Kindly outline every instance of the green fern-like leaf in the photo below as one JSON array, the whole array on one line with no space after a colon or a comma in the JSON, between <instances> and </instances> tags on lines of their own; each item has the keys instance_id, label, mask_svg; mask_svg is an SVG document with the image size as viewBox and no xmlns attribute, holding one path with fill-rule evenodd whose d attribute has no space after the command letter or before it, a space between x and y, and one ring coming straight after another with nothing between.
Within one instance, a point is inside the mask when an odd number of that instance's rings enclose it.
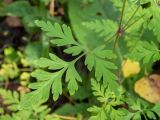
<instances>
[{"instance_id":1,"label":"green fern-like leaf","mask_svg":"<svg viewBox=\"0 0 160 120\"><path fill-rule=\"evenodd\" d=\"M60 94L61 96L62 92L62 85L61 80L64 73L66 72L66 78L65 76L66 81L68 84L68 88L71 95L72 95L78 90L78 86L77 81L82 82L81 78L76 70L74 65L75 63L78 59L76 59L70 62L66 62L62 60L55 55L54 54L50 54L50 59L45 58L41 58L41 59L37 61L37 65L41 68L47 68L50 70L59 70L56 72L48 72L41 69L38 69L32 73L32 76L36 78L38 82L30 84L29 87L33 89L35 89L36 90L24 96L24 100L20 103L22 107L27 107L30 103L31 105L36 104L38 100L46 101L48 99L50 91L50 89L53 94L54 101L55 100L57 100ZM79 54L86 50L82 46L81 44L74 40L70 27L69 27L65 25L60 26L58 23L52 24L51 22L47 21L48 22L41 21L37 21L35 22L37 26L41 27L42 30L45 31L48 36L53 38L55 40L51 40L52 43L58 46L69 46L67 45L71 46L63 51L70 54L74 56Z\"/></svg>"},{"instance_id":2,"label":"green fern-like leaf","mask_svg":"<svg viewBox=\"0 0 160 120\"><path fill-rule=\"evenodd\" d=\"M51 43L56 45L57 46L62 46L73 45L63 51L69 54L72 54L74 56L80 54L83 50L84 52L84 48L83 45L82 45L76 41L75 40L73 37L71 29L67 25L63 24L62 26L57 23L54 24L54 26L51 22L47 21L47 22L37 20L36 22L35 22L37 26L41 27L42 30L45 31L48 36L53 38L55 39L51 40Z\"/></svg>"},{"instance_id":3,"label":"green fern-like leaf","mask_svg":"<svg viewBox=\"0 0 160 120\"><path fill-rule=\"evenodd\" d=\"M154 1L150 1L151 5L152 6L147 9L148 11L147 12L148 18L147 25L149 29L153 31L154 34L157 38L158 42L160 42L160 36L159 31L160 33L160 28L159 24L160 18L159 13L160 15L160 11L159 7L158 2Z\"/></svg>"},{"instance_id":4,"label":"green fern-like leaf","mask_svg":"<svg viewBox=\"0 0 160 120\"><path fill-rule=\"evenodd\" d=\"M143 63L152 63L158 60L160 60L160 51L155 43L151 42L151 43L143 41L144 42L138 42L137 46L136 47L131 55L132 57L138 60L143 60Z\"/></svg>"},{"instance_id":5,"label":"green fern-like leaf","mask_svg":"<svg viewBox=\"0 0 160 120\"><path fill-rule=\"evenodd\" d=\"M113 37L111 36L114 36L118 29L118 27L117 23L111 20L107 19L105 20L97 20L89 22L87 22L83 23L83 25L92 30L96 32L97 34L98 32L100 36L105 37L109 39Z\"/></svg>"},{"instance_id":6,"label":"green fern-like leaf","mask_svg":"<svg viewBox=\"0 0 160 120\"><path fill-rule=\"evenodd\" d=\"M8 109L14 111L18 110L19 102L20 104L21 95L17 92L13 91L13 92L9 90L1 89L0 90L0 95L4 100L4 102L3 103L7 105L8 105Z\"/></svg>"},{"instance_id":7,"label":"green fern-like leaf","mask_svg":"<svg viewBox=\"0 0 160 120\"><path fill-rule=\"evenodd\" d=\"M18 120L35 119L43 120L45 119L47 115L49 115L50 110L47 106L43 105L42 106L40 101L39 101L32 106L27 106L31 109L26 110L22 110L18 109L21 107L19 105L22 99L24 94L22 93L19 94L17 91L13 91L13 92L9 90L1 89L0 90L0 95L2 99L3 97L3 104L7 105L7 109L10 110L12 110L10 111L14 113L9 114L5 113L7 114L1 114L0 116L0 120Z\"/></svg>"},{"instance_id":8,"label":"green fern-like leaf","mask_svg":"<svg viewBox=\"0 0 160 120\"><path fill-rule=\"evenodd\" d=\"M26 107L30 105L33 105L39 101L45 101L49 98L50 90L52 92L54 100L57 100L60 94L61 96L62 92L62 77L65 72L66 72L66 78L65 76L66 81L68 84L68 89L71 95L73 95L78 89L78 83L76 82L80 82L82 81L81 78L76 70L74 65L75 63L75 61L67 62L64 61L59 58L53 54L50 54L50 59L45 58L41 58L41 59L37 61L37 65L41 68L47 68L50 70L60 70L56 72L48 72L41 69L38 69L33 72L32 75L34 77L39 81L32 83L28 86L36 91L26 94L24 97L24 99L21 103L21 107Z\"/></svg>"},{"instance_id":9,"label":"green fern-like leaf","mask_svg":"<svg viewBox=\"0 0 160 120\"><path fill-rule=\"evenodd\" d=\"M94 50L88 53L85 60L85 64L90 71L94 68L95 68L95 76L98 81L100 81L103 77L103 83L106 87L109 84L110 89L115 90L113 91L117 92L117 84L116 82L117 78L115 74L110 71L110 70L114 70L118 68L113 64L115 63L110 62L109 59L112 59L116 57L114 53L110 50L104 50L105 46L101 46L94 49Z\"/></svg>"},{"instance_id":10,"label":"green fern-like leaf","mask_svg":"<svg viewBox=\"0 0 160 120\"><path fill-rule=\"evenodd\" d=\"M108 100L110 99L108 98L114 98L115 97L114 93L109 90L111 89L105 88L102 84L101 86L99 82L98 84L95 80L92 80L91 83L94 96L96 96L99 101L102 102L102 103L107 101Z\"/></svg>"},{"instance_id":11,"label":"green fern-like leaf","mask_svg":"<svg viewBox=\"0 0 160 120\"><path fill-rule=\"evenodd\" d=\"M156 104L152 109L153 113L154 111L160 118L160 104Z\"/></svg>"},{"instance_id":12,"label":"green fern-like leaf","mask_svg":"<svg viewBox=\"0 0 160 120\"><path fill-rule=\"evenodd\" d=\"M94 115L89 118L89 120L103 120L107 119L107 117L105 109L102 107L93 106L93 107L88 108L88 111L93 113Z\"/></svg>"}]
</instances>

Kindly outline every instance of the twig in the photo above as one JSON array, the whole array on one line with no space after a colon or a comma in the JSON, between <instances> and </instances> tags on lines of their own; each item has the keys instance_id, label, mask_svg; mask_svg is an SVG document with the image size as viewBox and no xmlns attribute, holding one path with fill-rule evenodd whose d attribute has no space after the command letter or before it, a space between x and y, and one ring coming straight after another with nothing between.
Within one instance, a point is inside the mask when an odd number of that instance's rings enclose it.
<instances>
[{"instance_id":1,"label":"twig","mask_svg":"<svg viewBox=\"0 0 160 120\"><path fill-rule=\"evenodd\" d=\"M75 117L65 116L54 114L53 113L53 117L62 119L67 120L76 120L76 118Z\"/></svg>"},{"instance_id":2,"label":"twig","mask_svg":"<svg viewBox=\"0 0 160 120\"><path fill-rule=\"evenodd\" d=\"M63 94L72 104L76 104L76 102L71 98L66 94L68 93L63 92Z\"/></svg>"},{"instance_id":3,"label":"twig","mask_svg":"<svg viewBox=\"0 0 160 120\"><path fill-rule=\"evenodd\" d=\"M54 16L55 12L54 14L54 3L55 1L54 0L50 0L49 12L51 16Z\"/></svg>"}]
</instances>

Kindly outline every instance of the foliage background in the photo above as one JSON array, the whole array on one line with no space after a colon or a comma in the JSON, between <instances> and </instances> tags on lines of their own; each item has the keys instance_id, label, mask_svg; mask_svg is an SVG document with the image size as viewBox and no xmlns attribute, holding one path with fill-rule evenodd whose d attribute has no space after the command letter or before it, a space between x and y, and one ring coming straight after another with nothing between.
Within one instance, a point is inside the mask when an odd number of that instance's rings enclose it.
<instances>
[{"instance_id":1,"label":"foliage background","mask_svg":"<svg viewBox=\"0 0 160 120\"><path fill-rule=\"evenodd\" d=\"M137 80L144 76L148 75L154 71L159 72L159 66L152 70L152 65L160 59L160 52L159 48L160 36L160 28L159 23L160 17L159 0L35 0L13 0L9 5L6 0L1 0L0 3L0 33L0 87L1 85L0 94L0 119L5 120L24 120L28 119L43 120L81 120L85 119L96 120L121 120L159 119L160 115L160 105L150 103L137 95L134 91L134 85ZM122 70L123 68L122 63L127 59L131 59L140 63L141 70L138 74L125 77Z\"/></svg>"}]
</instances>

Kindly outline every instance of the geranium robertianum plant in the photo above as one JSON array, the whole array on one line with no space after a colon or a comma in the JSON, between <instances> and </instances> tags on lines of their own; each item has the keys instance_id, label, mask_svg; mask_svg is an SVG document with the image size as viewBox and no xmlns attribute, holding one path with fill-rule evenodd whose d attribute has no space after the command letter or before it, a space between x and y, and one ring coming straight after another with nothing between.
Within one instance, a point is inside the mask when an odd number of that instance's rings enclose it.
<instances>
[{"instance_id":1,"label":"geranium robertianum plant","mask_svg":"<svg viewBox=\"0 0 160 120\"><path fill-rule=\"evenodd\" d=\"M145 100L134 93L134 85L136 81L142 77L150 74L152 70L151 68L153 63L160 60L160 27L159 23L160 19L160 15L159 0L83 0L85 1L77 0L66 1L68 10L66 12L68 15L70 25L56 23L46 20L36 20L35 22L36 26L42 29L43 33L49 37L51 46L54 50L49 53L48 57L43 57L36 61L37 69L32 72L32 77L36 78L36 81L29 84L29 87L32 91L23 96L19 104L19 109L29 109L37 103L45 103L51 95L56 102L62 94L67 91L72 99L81 86L87 86L92 92L97 99L96 103L90 96L86 96L91 106L87 109L91 114L89 117L90 120L128 120L132 119L136 120L145 119L156 119L160 118L160 101L158 101L154 104L150 103ZM55 49L58 48L63 52L62 55L57 54ZM69 59L68 59L64 56L69 56Z\"/></svg>"}]
</instances>

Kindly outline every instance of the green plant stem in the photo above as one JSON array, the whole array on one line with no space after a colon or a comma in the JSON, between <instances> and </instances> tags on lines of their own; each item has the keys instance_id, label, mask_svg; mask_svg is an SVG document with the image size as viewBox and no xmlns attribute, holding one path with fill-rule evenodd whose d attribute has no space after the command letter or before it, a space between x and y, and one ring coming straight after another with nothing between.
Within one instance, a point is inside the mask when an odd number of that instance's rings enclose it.
<instances>
[{"instance_id":1,"label":"green plant stem","mask_svg":"<svg viewBox=\"0 0 160 120\"><path fill-rule=\"evenodd\" d=\"M115 39L113 47L113 51L115 51L116 46L119 38L118 34Z\"/></svg>"},{"instance_id":2,"label":"green plant stem","mask_svg":"<svg viewBox=\"0 0 160 120\"><path fill-rule=\"evenodd\" d=\"M123 62L123 58L121 54L120 49L117 43L119 38L120 38L120 36L117 30L116 36L113 47L113 51L115 51L115 48L117 53L117 54L120 59L121 63ZM137 8L133 13L127 22L124 27L124 31L126 31L126 30L137 22L139 21L139 19L134 21L134 22L129 25L130 22L136 14L139 9L140 6L137 7ZM122 11L121 16L119 27L119 30L123 29L122 28L122 24L124 13L125 6L126 2L126 0L124 0L123 3ZM122 72L122 68L121 66L119 73L118 74L118 75L120 79ZM111 40L113 37L115 36L111 37ZM140 17L141 18L144 16ZM120 83L122 83L121 81Z\"/></svg>"},{"instance_id":3,"label":"green plant stem","mask_svg":"<svg viewBox=\"0 0 160 120\"><path fill-rule=\"evenodd\" d=\"M107 42L113 39L116 35L116 32L114 35L109 38L110 39L105 40L105 42Z\"/></svg>"},{"instance_id":4,"label":"green plant stem","mask_svg":"<svg viewBox=\"0 0 160 120\"><path fill-rule=\"evenodd\" d=\"M148 119L144 112L142 110L143 117L144 115L145 120L149 120Z\"/></svg>"},{"instance_id":5,"label":"green plant stem","mask_svg":"<svg viewBox=\"0 0 160 120\"><path fill-rule=\"evenodd\" d=\"M118 56L120 60L120 63L123 63L123 57L121 53L121 51L118 44L117 43L117 47L116 51ZM118 76L119 80L118 80L120 84L122 83L121 79L122 75L122 67L121 65L118 73Z\"/></svg>"},{"instance_id":6,"label":"green plant stem","mask_svg":"<svg viewBox=\"0 0 160 120\"><path fill-rule=\"evenodd\" d=\"M88 53L86 52L82 54L71 62L75 63L80 59Z\"/></svg>"},{"instance_id":7,"label":"green plant stem","mask_svg":"<svg viewBox=\"0 0 160 120\"><path fill-rule=\"evenodd\" d=\"M142 15L142 16L130 24L131 25L126 26L126 28L124 28L124 32L125 31L128 29L140 20L144 15Z\"/></svg>"},{"instance_id":8,"label":"green plant stem","mask_svg":"<svg viewBox=\"0 0 160 120\"><path fill-rule=\"evenodd\" d=\"M137 9L134 12L125 25L124 28L126 28L128 26L129 23L133 18L139 9L139 10L140 6L137 7ZM126 1L124 1L124 3L123 3L122 14L121 15L120 23L119 26L120 26L119 28L122 27L122 19L123 19L124 9L126 7L124 6ZM112 36L110 38L104 41L109 41L112 39L117 35L117 32ZM116 43L118 38L116 38ZM115 45L114 45L115 46ZM114 47L115 48L115 47Z\"/></svg>"},{"instance_id":9,"label":"green plant stem","mask_svg":"<svg viewBox=\"0 0 160 120\"><path fill-rule=\"evenodd\" d=\"M123 60L123 57L121 53L121 51L119 47L119 45L117 45L117 52L119 59L120 57L120 61L122 64Z\"/></svg>"},{"instance_id":10,"label":"green plant stem","mask_svg":"<svg viewBox=\"0 0 160 120\"><path fill-rule=\"evenodd\" d=\"M121 15L119 26L120 29L122 25L122 22L124 14L125 5L127 0L124 0L123 3Z\"/></svg>"},{"instance_id":11,"label":"green plant stem","mask_svg":"<svg viewBox=\"0 0 160 120\"><path fill-rule=\"evenodd\" d=\"M113 51L115 51L116 45L118 40L120 36L119 35L119 30L121 30L122 26L123 17L124 15L125 5L127 0L124 0L123 3L122 9L121 16L119 24L119 27L117 31L116 36L113 47Z\"/></svg>"},{"instance_id":12,"label":"green plant stem","mask_svg":"<svg viewBox=\"0 0 160 120\"><path fill-rule=\"evenodd\" d=\"M124 27L125 29L127 27L129 23L133 18L136 14L140 7L139 5L132 15L127 22Z\"/></svg>"}]
</instances>

